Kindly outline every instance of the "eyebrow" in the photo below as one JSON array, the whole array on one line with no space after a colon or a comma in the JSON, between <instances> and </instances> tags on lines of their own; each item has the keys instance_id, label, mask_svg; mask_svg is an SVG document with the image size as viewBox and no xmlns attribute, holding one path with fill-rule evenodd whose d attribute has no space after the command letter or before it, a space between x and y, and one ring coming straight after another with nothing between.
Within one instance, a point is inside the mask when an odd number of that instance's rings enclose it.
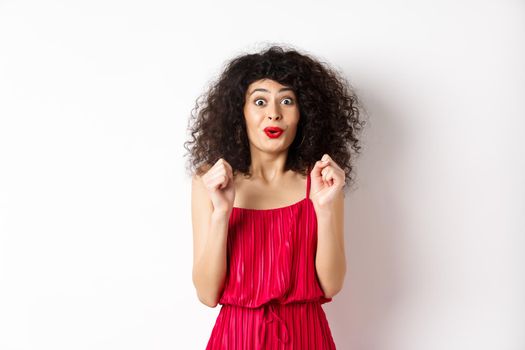
<instances>
[{"instance_id":1,"label":"eyebrow","mask_svg":"<svg viewBox=\"0 0 525 350\"><path fill-rule=\"evenodd\" d=\"M259 91L266 92L270 92L269 90L262 88L255 88L249 95L249 96L253 94L254 92ZM293 91L293 88L289 87L283 87L285 88L281 88L278 92L289 91Z\"/></svg>"}]
</instances>

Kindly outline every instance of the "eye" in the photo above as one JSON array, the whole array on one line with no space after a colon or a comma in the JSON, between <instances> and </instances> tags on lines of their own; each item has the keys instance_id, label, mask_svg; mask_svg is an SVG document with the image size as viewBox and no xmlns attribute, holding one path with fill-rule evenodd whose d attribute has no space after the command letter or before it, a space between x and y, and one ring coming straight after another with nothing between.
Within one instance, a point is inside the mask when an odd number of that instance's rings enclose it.
<instances>
[{"instance_id":1,"label":"eye","mask_svg":"<svg viewBox=\"0 0 525 350\"><path fill-rule=\"evenodd\" d=\"M282 101L286 101L287 100L291 102L288 103L284 103L287 104L292 104L293 103L293 99L291 98L286 98Z\"/></svg>"},{"instance_id":2,"label":"eye","mask_svg":"<svg viewBox=\"0 0 525 350\"><path fill-rule=\"evenodd\" d=\"M259 104L258 101L265 101L261 99L256 99L255 102L256 105L260 106L263 104Z\"/></svg>"}]
</instances>

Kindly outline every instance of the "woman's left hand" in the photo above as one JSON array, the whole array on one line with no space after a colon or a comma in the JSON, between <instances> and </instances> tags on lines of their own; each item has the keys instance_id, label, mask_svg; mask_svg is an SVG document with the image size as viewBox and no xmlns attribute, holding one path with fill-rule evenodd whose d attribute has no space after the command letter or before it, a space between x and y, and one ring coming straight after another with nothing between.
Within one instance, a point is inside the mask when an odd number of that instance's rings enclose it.
<instances>
[{"instance_id":1,"label":"woman's left hand","mask_svg":"<svg viewBox=\"0 0 525 350\"><path fill-rule=\"evenodd\" d=\"M331 208L332 205L339 191L343 188L345 180L345 173L333 159L328 154L324 154L321 160L316 162L310 173L311 179L311 185L310 198L316 208Z\"/></svg>"}]
</instances>

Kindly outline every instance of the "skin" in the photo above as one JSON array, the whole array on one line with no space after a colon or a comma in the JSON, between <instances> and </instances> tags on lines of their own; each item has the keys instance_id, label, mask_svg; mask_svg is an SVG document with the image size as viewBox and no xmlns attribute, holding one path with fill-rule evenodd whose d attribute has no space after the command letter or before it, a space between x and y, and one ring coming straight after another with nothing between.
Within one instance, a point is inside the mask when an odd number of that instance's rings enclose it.
<instances>
[{"instance_id":1,"label":"skin","mask_svg":"<svg viewBox=\"0 0 525 350\"><path fill-rule=\"evenodd\" d=\"M287 150L293 141L295 137L300 116L295 94L292 90L279 91L288 88L272 80L265 79L251 84L248 89L243 110L245 118L248 137L250 145L251 161L250 169L255 176L267 183L274 183L281 182L286 175L283 169L287 158ZM273 139L267 136L263 129L268 126L277 126L285 131L277 138Z\"/></svg>"},{"instance_id":2,"label":"skin","mask_svg":"<svg viewBox=\"0 0 525 350\"><path fill-rule=\"evenodd\" d=\"M253 175L250 179L245 179L241 176L234 178L231 166L222 157L200 177L195 175L192 180L192 219L194 235L194 248L193 281L200 301L211 307L215 307L219 300L226 274L226 248L228 228L228 220L235 202L236 207L261 209L283 207L294 203L305 197L306 179L292 171L284 171L289 146L295 137L300 115L295 93L276 81L264 79L252 83L247 90L243 109L250 144L251 160L250 169ZM316 213L318 225L318 239L315 265L320 284L326 297L334 297L342 288L346 271L346 261L344 247L344 197L342 189L346 174L329 155L325 154L322 159L316 162L311 170L311 184L310 197ZM284 131L280 137L273 139L264 134L264 128L271 125L281 127Z\"/></svg>"}]
</instances>

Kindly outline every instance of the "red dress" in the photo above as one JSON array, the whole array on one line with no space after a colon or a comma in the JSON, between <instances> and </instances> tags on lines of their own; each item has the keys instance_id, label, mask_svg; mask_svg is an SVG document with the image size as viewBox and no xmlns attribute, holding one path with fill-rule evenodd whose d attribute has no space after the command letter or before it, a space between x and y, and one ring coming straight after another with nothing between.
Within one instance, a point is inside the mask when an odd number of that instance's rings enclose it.
<instances>
[{"instance_id":1,"label":"red dress","mask_svg":"<svg viewBox=\"0 0 525 350\"><path fill-rule=\"evenodd\" d=\"M307 176L306 197L298 202L284 207L268 209L253 209L233 207L228 226L227 253L227 269L225 283L219 302L221 307L205 350L260 350L264 349L309 350L329 350L336 349L328 322L321 304L332 301L332 298L326 298L320 286L315 267L315 257L317 245L317 222L315 210L309 197L310 185L310 168Z\"/></svg>"}]
</instances>

